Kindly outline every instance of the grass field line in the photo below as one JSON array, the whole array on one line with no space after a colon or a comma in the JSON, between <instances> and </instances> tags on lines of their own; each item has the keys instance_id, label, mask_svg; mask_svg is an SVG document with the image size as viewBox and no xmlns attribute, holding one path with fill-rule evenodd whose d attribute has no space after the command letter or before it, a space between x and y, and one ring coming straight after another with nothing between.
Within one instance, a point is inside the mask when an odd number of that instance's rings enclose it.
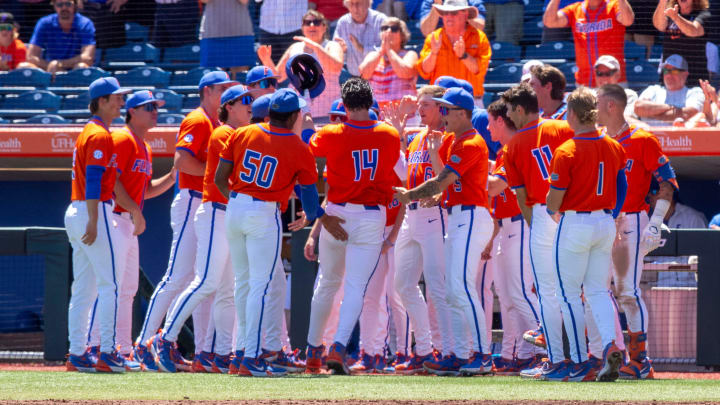
<instances>
[{"instance_id":1,"label":"grass field line","mask_svg":"<svg viewBox=\"0 0 720 405\"><path fill-rule=\"evenodd\" d=\"M20 371L0 372L0 400L45 400L50 399L85 400L269 400L273 399L342 400L352 399L381 400L557 400L702 402L720 401L720 380L676 380L620 381L613 383L553 383L525 380L515 377L447 378L423 376L323 376L301 375L282 378L244 378L226 375L208 374L174 374L130 373L118 375Z\"/></svg>"}]
</instances>

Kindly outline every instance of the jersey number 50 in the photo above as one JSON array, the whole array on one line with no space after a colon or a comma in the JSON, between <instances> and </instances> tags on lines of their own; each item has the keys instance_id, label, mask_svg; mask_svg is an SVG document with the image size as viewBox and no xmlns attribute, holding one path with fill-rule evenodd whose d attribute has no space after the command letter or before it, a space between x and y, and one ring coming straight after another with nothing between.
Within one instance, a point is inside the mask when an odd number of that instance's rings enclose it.
<instances>
[{"instance_id":1,"label":"jersey number 50","mask_svg":"<svg viewBox=\"0 0 720 405\"><path fill-rule=\"evenodd\" d=\"M379 153L379 149L365 149L361 150L356 150L352 151L352 155L354 163L355 174L354 181L357 182L361 180L363 171L370 170L370 181L374 180L377 167Z\"/></svg>"},{"instance_id":2,"label":"jersey number 50","mask_svg":"<svg viewBox=\"0 0 720 405\"><path fill-rule=\"evenodd\" d=\"M268 155L263 155L259 152L253 150L247 149L243 159L243 167L245 171L240 173L240 180L247 183L253 183L262 188L268 188L271 186L278 162L275 157Z\"/></svg>"}]
</instances>

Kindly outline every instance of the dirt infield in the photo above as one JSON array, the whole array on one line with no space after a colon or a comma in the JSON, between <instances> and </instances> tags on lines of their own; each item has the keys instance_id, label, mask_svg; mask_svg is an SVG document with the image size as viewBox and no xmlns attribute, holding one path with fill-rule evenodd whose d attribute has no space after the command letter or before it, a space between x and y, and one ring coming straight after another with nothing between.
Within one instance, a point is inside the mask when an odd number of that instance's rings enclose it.
<instances>
[{"instance_id":1,"label":"dirt infield","mask_svg":"<svg viewBox=\"0 0 720 405\"><path fill-rule=\"evenodd\" d=\"M257 405L347 405L351 404L374 405L437 405L441 404L484 405L571 405L645 405L664 404L664 402L648 401L643 402L615 401L610 402L594 401L532 401L528 400L508 401L396 401L369 401L347 400L343 401L311 400L304 401L296 400L241 401L163 401L159 400L145 401L134 400L120 401L95 401L87 400L77 401L55 400L39 401L13 401L3 402L3 404L24 405L34 405L57 404L69 405L73 404L94 405L147 405L151 404L170 405L199 405L222 404ZM697 405L699 402L673 402L673 404L687 404Z\"/></svg>"}]
</instances>

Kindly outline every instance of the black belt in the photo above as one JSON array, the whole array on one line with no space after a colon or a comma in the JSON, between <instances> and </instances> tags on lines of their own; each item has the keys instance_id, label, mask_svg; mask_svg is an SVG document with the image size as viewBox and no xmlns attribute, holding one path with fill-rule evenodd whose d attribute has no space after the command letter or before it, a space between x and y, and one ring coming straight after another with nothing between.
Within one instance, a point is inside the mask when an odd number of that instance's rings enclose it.
<instances>
[{"instance_id":1,"label":"black belt","mask_svg":"<svg viewBox=\"0 0 720 405\"><path fill-rule=\"evenodd\" d=\"M380 210L380 207L377 205L363 205L363 207L367 210ZM346 206L347 203L335 203L335 205L344 206Z\"/></svg>"},{"instance_id":2,"label":"black belt","mask_svg":"<svg viewBox=\"0 0 720 405\"><path fill-rule=\"evenodd\" d=\"M461 205L460 207L461 211L472 210L473 210L478 206L472 205ZM448 207L447 210L448 214L452 214L454 208L458 206L451 206L453 207Z\"/></svg>"},{"instance_id":3,"label":"black belt","mask_svg":"<svg viewBox=\"0 0 720 405\"><path fill-rule=\"evenodd\" d=\"M218 209L224 211L226 211L226 205L221 203L216 202L212 202L211 204L213 208Z\"/></svg>"},{"instance_id":4,"label":"black belt","mask_svg":"<svg viewBox=\"0 0 720 405\"><path fill-rule=\"evenodd\" d=\"M576 211L577 214L590 214L594 211ZM603 212L607 214L611 214L612 212L612 210L608 209L603 209Z\"/></svg>"},{"instance_id":5,"label":"black belt","mask_svg":"<svg viewBox=\"0 0 720 405\"><path fill-rule=\"evenodd\" d=\"M503 226L503 220L507 221L508 219L512 222L516 222L521 220L523 219L522 214L519 214L512 217L508 217L504 218L498 220L498 224L500 228L501 227Z\"/></svg>"},{"instance_id":6,"label":"black belt","mask_svg":"<svg viewBox=\"0 0 720 405\"><path fill-rule=\"evenodd\" d=\"M202 192L201 192L194 190L188 189L190 196L197 198L202 198Z\"/></svg>"}]
</instances>

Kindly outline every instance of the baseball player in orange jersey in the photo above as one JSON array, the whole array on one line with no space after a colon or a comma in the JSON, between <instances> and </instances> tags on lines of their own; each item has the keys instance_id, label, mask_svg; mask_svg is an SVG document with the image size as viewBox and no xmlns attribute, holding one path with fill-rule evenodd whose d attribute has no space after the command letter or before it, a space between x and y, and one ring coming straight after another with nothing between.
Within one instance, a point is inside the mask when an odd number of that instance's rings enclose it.
<instances>
[{"instance_id":1,"label":"baseball player in orange jersey","mask_svg":"<svg viewBox=\"0 0 720 405\"><path fill-rule=\"evenodd\" d=\"M613 381L618 378L618 371L623 361L622 351L615 345L615 310L607 288L611 262L611 250L616 232L614 220L619 214L624 202L627 185L625 174L626 159L622 146L608 136L596 129L597 111L597 101L592 91L582 86L569 94L567 121L576 135L556 148L551 164L550 189L547 196L547 210L550 215L561 214L555 238L555 250L553 261L562 301L563 317L569 340L571 358L544 371L541 378L552 381L579 381L596 379L600 381ZM604 346L602 368L596 374L592 362L588 361L588 353L585 335L585 319L581 295L584 291L586 303L590 306Z\"/></svg>"},{"instance_id":2,"label":"baseball player in orange jersey","mask_svg":"<svg viewBox=\"0 0 720 405\"><path fill-rule=\"evenodd\" d=\"M560 0L551 0L547 4L543 18L544 26L548 28L557 28L570 27L573 33L578 71L574 74L576 83L592 87L597 86L593 67L597 59L602 55L612 55L620 61L621 82L625 82L624 43L625 27L630 26L634 20L634 13L628 0L585 0L571 4L558 11Z\"/></svg>"},{"instance_id":3,"label":"baseball player in orange jersey","mask_svg":"<svg viewBox=\"0 0 720 405\"><path fill-rule=\"evenodd\" d=\"M655 136L645 130L628 125L623 115L623 111L627 102L627 97L623 88L617 85L609 84L601 87L598 91L598 124L606 126L605 134L611 136L623 146L627 160L626 172L628 185L628 190L618 227L618 240L613 246L614 271L613 276L618 296L618 302L626 314L629 338L629 363L620 369L620 379L644 379L653 377L652 365L647 354L648 313L641 294L640 283L644 256L660 244L660 228L671 201L674 190L678 188L674 172L667 157L662 151L659 143ZM658 201L650 219L647 214L648 206L645 200L653 175L659 183Z\"/></svg>"},{"instance_id":4,"label":"baseball player in orange jersey","mask_svg":"<svg viewBox=\"0 0 720 405\"><path fill-rule=\"evenodd\" d=\"M317 173L315 161L306 144L291 131L301 116L300 109L306 104L293 90L283 89L272 94L269 113L271 123L250 125L235 131L228 140L226 147L221 154L215 177L215 183L222 194L230 197L226 219L226 229L236 281L236 291L239 284L248 283L248 290L245 317L244 357L238 371L240 375L265 376L285 375L286 369L271 366L261 355L261 336L270 316L280 318L280 314L268 314L268 294L282 294L285 290L276 284L285 283L280 254L282 235L280 212L286 209L293 186L298 182L301 186L302 201L307 220L311 221L319 216L323 222L327 219L318 204L318 196L316 187ZM272 351L280 351L282 347L267 347ZM238 324L243 319L238 315Z\"/></svg>"},{"instance_id":5,"label":"baseball player in orange jersey","mask_svg":"<svg viewBox=\"0 0 720 405\"><path fill-rule=\"evenodd\" d=\"M231 81L225 72L213 71L205 74L198 83L201 97L201 106L187 115L181 124L178 132L174 164L178 171L179 185L180 190L173 201L170 214L173 236L168 266L165 274L157 286L150 300L142 329L136 341L136 345L148 345L147 339L155 335L172 303L193 279L197 245L197 240L192 222L196 211L202 201L203 181L207 156L208 140L214 128L218 126L217 113L222 92L236 82ZM210 315L211 300L207 300L195 310L193 319L196 353L203 348ZM181 357L175 349L172 354L181 370L188 371L190 367Z\"/></svg>"},{"instance_id":6,"label":"baseball player in orange jersey","mask_svg":"<svg viewBox=\"0 0 720 405\"><path fill-rule=\"evenodd\" d=\"M126 357L133 349L131 334L133 300L137 290L139 273L139 249L137 236L134 232L134 223L140 223L144 229L144 219L141 214L144 200L158 196L168 190L174 183L175 179L173 170L156 180L152 180L152 153L150 147L144 139L150 129L156 126L159 106L164 105L164 101L156 99L150 91L145 90L136 92L129 97L125 104L127 110L125 127L112 133L114 148L112 159L118 176L114 189L115 198L117 203L113 211L115 221L126 246L126 262L120 286L118 302L118 317L116 330L119 352ZM148 352L140 353L136 352L134 358L146 371L158 371L154 361ZM94 317L91 315L91 334L90 345L100 344Z\"/></svg>"},{"instance_id":7,"label":"baseball player in orange jersey","mask_svg":"<svg viewBox=\"0 0 720 405\"><path fill-rule=\"evenodd\" d=\"M425 361L423 365L428 372L439 375L484 374L492 371L492 359L490 351L490 343L486 338L485 316L475 289L476 273L481 257L479 246L485 247L490 240L493 230L492 219L488 212L487 186L488 176L488 150L484 140L472 127L471 116L474 105L472 95L462 88L449 88L441 98L435 98L440 104L446 131L454 134L453 144L448 148L445 167L437 176L410 190L396 188L396 199L407 204L415 200L434 196L443 191L447 193L446 207L449 217L445 243L446 295L449 304L454 344L452 350L446 349L445 358ZM469 332L470 338L469 345L466 337Z\"/></svg>"},{"instance_id":8,"label":"baseball player in orange jersey","mask_svg":"<svg viewBox=\"0 0 720 405\"><path fill-rule=\"evenodd\" d=\"M411 202L407 206L395 249L395 266L396 270L395 287L402 300L414 329L415 351L405 364L398 364L395 368L396 373L413 374L423 371L423 362L429 359L432 354L434 344L438 350L450 350L452 346L450 317L446 298L443 241L447 219L442 209L436 204L427 208L420 202ZM453 137L444 133L444 124L439 109L439 103L432 98L442 96L446 90L438 86L425 86L418 91L418 113L425 128L410 141L407 152L408 167L406 184L409 189L416 187L441 172ZM441 324L437 341L432 340L428 306L418 285L422 272L429 300L434 304L438 320Z\"/></svg>"},{"instance_id":9,"label":"baseball player in orange jersey","mask_svg":"<svg viewBox=\"0 0 720 405\"><path fill-rule=\"evenodd\" d=\"M507 150L507 144L514 135L516 130L514 124L507 115L507 105L499 100L488 105L488 128L494 141L500 142L504 146L498 153L493 173L489 181L489 195L492 199L491 205L494 217L498 221L499 231L493 251L497 269L494 282L500 305L503 327L503 335L501 357L494 360L496 373L508 375L515 374L524 369L532 368L543 355L545 351L525 341L522 337L523 332L530 329L537 328L540 322L537 297L533 292L533 281L529 253L529 227L523 219L515 194L508 186L504 163L504 155Z\"/></svg>"},{"instance_id":10,"label":"baseball player in orange jersey","mask_svg":"<svg viewBox=\"0 0 720 405\"><path fill-rule=\"evenodd\" d=\"M206 298L213 297L213 312L215 331L214 345L205 345L193 361L193 372L212 372L214 363L218 371L228 372L232 347L232 336L235 323L233 293L233 278L225 229L225 215L227 200L218 190L214 183L215 172L220 153L224 149L226 140L237 128L247 125L251 117L251 104L253 100L249 90L242 85L236 85L224 91L221 96L219 118L224 124L215 129L208 140L207 161L203 183L203 193L202 202L194 215L194 227L197 240L197 254L194 279L180 294L168 313L162 334L154 339L156 345L160 348L159 357L159 365L162 370L168 372L174 372L174 365L169 356L170 350L186 320Z\"/></svg>"},{"instance_id":11,"label":"baseball player in orange jersey","mask_svg":"<svg viewBox=\"0 0 720 405\"><path fill-rule=\"evenodd\" d=\"M96 372L123 372L131 368L140 368L137 363L127 361L117 353L116 327L118 307L118 291L125 263L125 250L118 229L113 225L112 210L112 197L116 176L112 161L113 143L108 124L119 115L123 104L123 95L130 91L122 89L115 78L109 77L96 80L89 85L91 119L77 138L73 153L71 202L65 213L65 226L73 251L73 279L68 315L68 325L70 346L66 367L68 371ZM100 354L96 361L86 351L89 310L96 296L98 297L97 312L100 335ZM142 231L143 225L138 214L135 233Z\"/></svg>"},{"instance_id":12,"label":"baseball player in orange jersey","mask_svg":"<svg viewBox=\"0 0 720 405\"><path fill-rule=\"evenodd\" d=\"M385 207L392 201L392 186L398 177L404 177L404 160L400 156L400 142L397 130L385 123L370 120L368 110L372 106L373 94L368 82L360 78L351 78L343 84L341 94L348 121L338 124L331 124L322 128L311 138L310 147L315 157L326 159L328 174L327 213L338 217L346 232L340 232L324 223L325 231L321 232L319 243L319 259L322 264L318 285L313 295L308 336L307 363L308 368L320 368L323 350L322 337L334 298L344 278L344 294L339 316L339 322L333 345L329 349L327 366L339 374L349 374L345 358L345 348L363 307L363 299L380 260L384 229L386 221Z\"/></svg>"},{"instance_id":13,"label":"baseball player in orange jersey","mask_svg":"<svg viewBox=\"0 0 720 405\"><path fill-rule=\"evenodd\" d=\"M546 213L545 200L549 186L550 164L554 150L574 134L565 121L549 120L540 120L537 98L529 84L523 83L504 92L501 98L507 106L507 114L518 130L508 143L504 158L504 164L508 184L516 193L519 207L530 229L529 242L529 251L535 286L539 301L541 326L538 330L526 332L523 337L527 340L540 346L547 346L549 361L554 364L564 361L562 345L562 319L559 300L556 296L557 278L551 265L555 230L558 224ZM520 373L526 377L536 376L540 372L542 367Z\"/></svg>"}]
</instances>

